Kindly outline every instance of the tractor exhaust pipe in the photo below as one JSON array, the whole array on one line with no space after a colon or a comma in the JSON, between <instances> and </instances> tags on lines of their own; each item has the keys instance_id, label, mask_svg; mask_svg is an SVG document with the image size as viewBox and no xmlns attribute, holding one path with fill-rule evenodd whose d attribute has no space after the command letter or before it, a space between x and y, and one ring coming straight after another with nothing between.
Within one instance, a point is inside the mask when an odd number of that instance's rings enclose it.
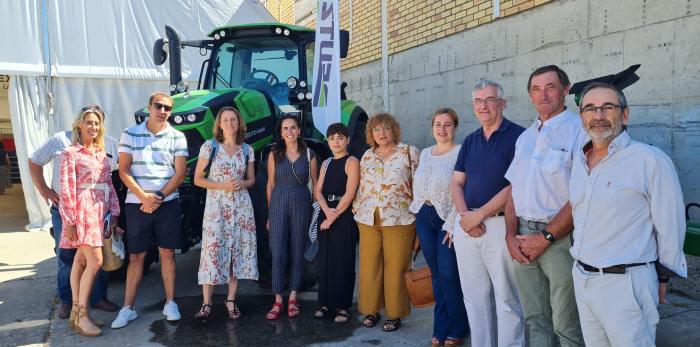
<instances>
[{"instance_id":1,"label":"tractor exhaust pipe","mask_svg":"<svg viewBox=\"0 0 700 347\"><path fill-rule=\"evenodd\" d=\"M179 92L178 86L182 80L181 57L181 41L179 36L175 29L166 24L165 28L168 41L170 76L170 93L173 95Z\"/></svg>"}]
</instances>

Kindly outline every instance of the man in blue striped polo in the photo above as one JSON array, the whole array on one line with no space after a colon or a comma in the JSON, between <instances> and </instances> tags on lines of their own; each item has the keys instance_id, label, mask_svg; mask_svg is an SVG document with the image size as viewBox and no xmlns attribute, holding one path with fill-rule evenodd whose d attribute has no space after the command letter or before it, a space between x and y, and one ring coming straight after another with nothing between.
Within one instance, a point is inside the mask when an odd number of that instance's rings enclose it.
<instances>
[{"instance_id":1,"label":"man in blue striped polo","mask_svg":"<svg viewBox=\"0 0 700 347\"><path fill-rule=\"evenodd\" d=\"M163 313L168 321L178 321L181 317L174 299L175 279L175 267L174 250L181 247L181 212L177 189L184 179L186 170L186 159L188 155L187 143L184 134L170 126L167 121L171 113L173 102L168 94L157 92L150 96L148 107L149 115L146 121L123 131L119 146L119 164L120 178L128 188L126 207L127 244L129 255L129 264L127 270L124 305L110 327L121 328L137 317L134 305L137 290L143 274L143 264L146 252L154 239L159 249L162 275L166 299Z\"/></svg>"}]
</instances>

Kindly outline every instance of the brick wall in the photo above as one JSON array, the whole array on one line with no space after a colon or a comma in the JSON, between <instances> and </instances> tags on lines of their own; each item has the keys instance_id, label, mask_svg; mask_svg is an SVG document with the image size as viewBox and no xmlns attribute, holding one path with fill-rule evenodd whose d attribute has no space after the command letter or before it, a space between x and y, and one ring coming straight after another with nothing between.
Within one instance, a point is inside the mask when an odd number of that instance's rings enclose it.
<instances>
[{"instance_id":1,"label":"brick wall","mask_svg":"<svg viewBox=\"0 0 700 347\"><path fill-rule=\"evenodd\" d=\"M493 9L491 0L387 0L388 21L388 42L389 54L393 54L457 33L467 30L492 21ZM346 69L381 58L381 0L353 0L352 29L350 25L350 0L340 0L341 29L351 30L351 40L348 57L342 62L342 68ZM282 22L294 24L294 3L299 2L317 1L315 0L269 0L263 2L273 16ZM506 17L554 0L500 0L500 18Z\"/></svg>"}]
</instances>

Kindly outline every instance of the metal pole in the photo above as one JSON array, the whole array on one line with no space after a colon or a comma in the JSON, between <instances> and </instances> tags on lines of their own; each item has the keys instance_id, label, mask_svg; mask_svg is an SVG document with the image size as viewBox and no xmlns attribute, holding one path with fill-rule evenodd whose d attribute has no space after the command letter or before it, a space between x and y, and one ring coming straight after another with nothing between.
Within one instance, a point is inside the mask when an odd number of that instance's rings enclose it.
<instances>
[{"instance_id":1,"label":"metal pole","mask_svg":"<svg viewBox=\"0 0 700 347\"><path fill-rule=\"evenodd\" d=\"M387 0L381 0L381 48L382 76L383 98L383 111L389 112L389 84L388 61L388 53L387 34L388 30L387 9Z\"/></svg>"}]
</instances>

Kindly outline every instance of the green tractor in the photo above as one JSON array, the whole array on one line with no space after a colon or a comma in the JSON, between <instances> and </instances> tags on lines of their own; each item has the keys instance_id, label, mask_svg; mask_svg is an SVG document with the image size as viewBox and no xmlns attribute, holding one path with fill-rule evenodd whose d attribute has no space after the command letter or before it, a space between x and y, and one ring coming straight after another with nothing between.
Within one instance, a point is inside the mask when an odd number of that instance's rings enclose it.
<instances>
[{"instance_id":1,"label":"green tractor","mask_svg":"<svg viewBox=\"0 0 700 347\"><path fill-rule=\"evenodd\" d=\"M306 144L323 158L331 155L323 136L314 126L311 106L315 31L309 28L279 23L260 23L226 26L214 29L205 40L181 41L176 31L166 25L166 39L157 39L152 50L155 65L162 65L169 57L170 75L170 90L174 103L169 123L186 135L189 151L187 178L180 188L180 197L183 209L183 253L200 241L203 206L201 191L193 185L192 178L200 147L205 141L212 138L212 126L217 113L223 106L234 106L239 110L247 125L246 142L254 148L256 160L256 186L250 191L254 206L257 226L259 272L264 283L269 274L271 265L265 222L267 218L265 187L267 179L266 160L275 136L274 130L278 117L289 114L298 116ZM351 140L350 152L359 157L366 147L365 138L367 114L356 102L345 98L344 83L341 87L341 121L349 127ZM189 90L181 76L181 48L193 47L207 58L202 62L197 90ZM341 30L341 58L346 57L348 48L348 32ZM148 115L147 109L135 111L136 123L142 123ZM311 269L309 277L312 281L316 273Z\"/></svg>"}]
</instances>

